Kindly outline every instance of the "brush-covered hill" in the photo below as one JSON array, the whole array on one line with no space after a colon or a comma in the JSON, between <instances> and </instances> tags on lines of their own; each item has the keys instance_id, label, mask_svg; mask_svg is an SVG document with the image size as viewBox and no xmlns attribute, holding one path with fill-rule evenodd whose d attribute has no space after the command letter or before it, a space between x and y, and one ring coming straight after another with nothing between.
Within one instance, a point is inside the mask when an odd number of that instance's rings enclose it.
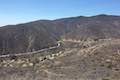
<instances>
[{"instance_id":1,"label":"brush-covered hill","mask_svg":"<svg viewBox=\"0 0 120 80\"><path fill-rule=\"evenodd\" d=\"M82 16L66 18L59 19L53 20L40 20L32 22L22 24L14 25L10 25L2 27L0 27L0 54L11 54L16 53L33 51L37 50L51 46L53 46L57 44L57 40L62 39L60 38L75 39L80 39L80 40L89 38L92 39L96 39L115 38L120 38L120 16L106 15L96 15L98 16L94 16L88 17Z\"/></svg>"},{"instance_id":2,"label":"brush-covered hill","mask_svg":"<svg viewBox=\"0 0 120 80\"><path fill-rule=\"evenodd\" d=\"M34 51L38 50L52 46L54 46L58 43L56 43L56 39L54 39L48 31L42 26L35 26L37 25L32 26L28 25L30 26L26 25L22 24L22 25L9 26L1 27L0 30L0 50L1 48L0 54L6 54L21 53Z\"/></svg>"}]
</instances>

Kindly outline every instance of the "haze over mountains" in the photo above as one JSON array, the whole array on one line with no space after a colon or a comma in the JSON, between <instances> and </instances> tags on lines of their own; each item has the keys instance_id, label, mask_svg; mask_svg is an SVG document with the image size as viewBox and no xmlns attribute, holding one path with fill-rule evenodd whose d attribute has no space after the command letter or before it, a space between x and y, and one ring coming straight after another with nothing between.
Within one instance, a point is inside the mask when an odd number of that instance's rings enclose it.
<instances>
[{"instance_id":1,"label":"haze over mountains","mask_svg":"<svg viewBox=\"0 0 120 80\"><path fill-rule=\"evenodd\" d=\"M89 39L97 39L120 38L120 16L107 15L103 15L104 14L100 15L88 17L82 16L75 17L65 18L54 20L40 20L23 24L14 25L10 25L2 27L0 27L0 54L12 54L26 52L34 51L42 49L47 47L54 46L57 44L57 40L58 42L61 38L72 39L82 40Z\"/></svg>"}]
</instances>

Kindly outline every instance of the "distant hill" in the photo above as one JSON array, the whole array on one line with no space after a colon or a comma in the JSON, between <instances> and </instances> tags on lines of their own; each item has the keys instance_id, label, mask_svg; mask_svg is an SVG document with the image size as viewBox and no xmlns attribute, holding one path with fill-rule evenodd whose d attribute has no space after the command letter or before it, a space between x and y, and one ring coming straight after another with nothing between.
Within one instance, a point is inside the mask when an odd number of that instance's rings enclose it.
<instances>
[{"instance_id":1,"label":"distant hill","mask_svg":"<svg viewBox=\"0 0 120 80\"><path fill-rule=\"evenodd\" d=\"M69 38L76 39L80 39L80 40L89 38L94 39L115 38L120 38L120 16L106 15L102 14L102 15L93 16L89 17L81 16L68 18L64 18L55 20L40 20L23 24L14 25L10 25L2 27L0 27L0 54L10 54L23 52L27 52L37 50L51 46L53 46L57 44L57 39L58 41L61 37L69 39Z\"/></svg>"},{"instance_id":2,"label":"distant hill","mask_svg":"<svg viewBox=\"0 0 120 80\"><path fill-rule=\"evenodd\" d=\"M0 30L0 44L1 54L16 53L20 53L33 51L38 50L44 48L46 48L50 46L54 46L58 43L56 43L56 39L54 39L48 31L42 26L34 26L26 25L22 24L22 25L9 26L1 27Z\"/></svg>"}]
</instances>

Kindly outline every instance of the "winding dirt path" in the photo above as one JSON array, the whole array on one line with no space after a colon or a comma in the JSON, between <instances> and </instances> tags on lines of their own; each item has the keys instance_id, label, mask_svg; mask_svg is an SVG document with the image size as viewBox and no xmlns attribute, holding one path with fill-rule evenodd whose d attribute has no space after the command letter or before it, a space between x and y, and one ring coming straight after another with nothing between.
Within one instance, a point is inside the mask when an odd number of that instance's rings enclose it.
<instances>
[{"instance_id":1,"label":"winding dirt path","mask_svg":"<svg viewBox=\"0 0 120 80\"><path fill-rule=\"evenodd\" d=\"M29 55L39 53L41 52L50 50L55 49L61 46L60 42L57 42L57 46L53 46L53 47L46 48L36 51L24 53L12 54L13 55L9 54L5 55L1 55L0 58L3 58L12 56L16 56Z\"/></svg>"}]
</instances>

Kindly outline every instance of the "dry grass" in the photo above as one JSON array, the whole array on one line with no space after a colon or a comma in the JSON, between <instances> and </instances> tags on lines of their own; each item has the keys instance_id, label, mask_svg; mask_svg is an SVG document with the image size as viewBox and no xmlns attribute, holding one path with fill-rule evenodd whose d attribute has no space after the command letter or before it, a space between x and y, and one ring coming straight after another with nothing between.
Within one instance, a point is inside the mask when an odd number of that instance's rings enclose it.
<instances>
[{"instance_id":1,"label":"dry grass","mask_svg":"<svg viewBox=\"0 0 120 80\"><path fill-rule=\"evenodd\" d=\"M23 63L28 65L30 66L22 67L23 66L15 67L1 67L0 72L0 80L119 80L120 78L119 73L120 75L120 63L119 65L120 57L119 52L120 46L119 46L120 44L113 41L111 42L103 42L101 45L101 42L95 43L92 45L88 47L82 48L79 45L77 48L73 47L70 47L70 48L66 45L68 44L72 46L76 45L76 43L74 44L65 43L66 46L65 46L63 50L59 51L58 54L53 54L48 56L48 55L44 58L43 59L45 60L40 61L42 57L37 55L36 57L36 55L30 58L30 60L27 58L19 58L22 59L22 60L10 61L13 63L17 62L22 63L22 61L23 59ZM97 48L95 47L92 46L97 46ZM9 60L8 61L9 63Z\"/></svg>"}]
</instances>

